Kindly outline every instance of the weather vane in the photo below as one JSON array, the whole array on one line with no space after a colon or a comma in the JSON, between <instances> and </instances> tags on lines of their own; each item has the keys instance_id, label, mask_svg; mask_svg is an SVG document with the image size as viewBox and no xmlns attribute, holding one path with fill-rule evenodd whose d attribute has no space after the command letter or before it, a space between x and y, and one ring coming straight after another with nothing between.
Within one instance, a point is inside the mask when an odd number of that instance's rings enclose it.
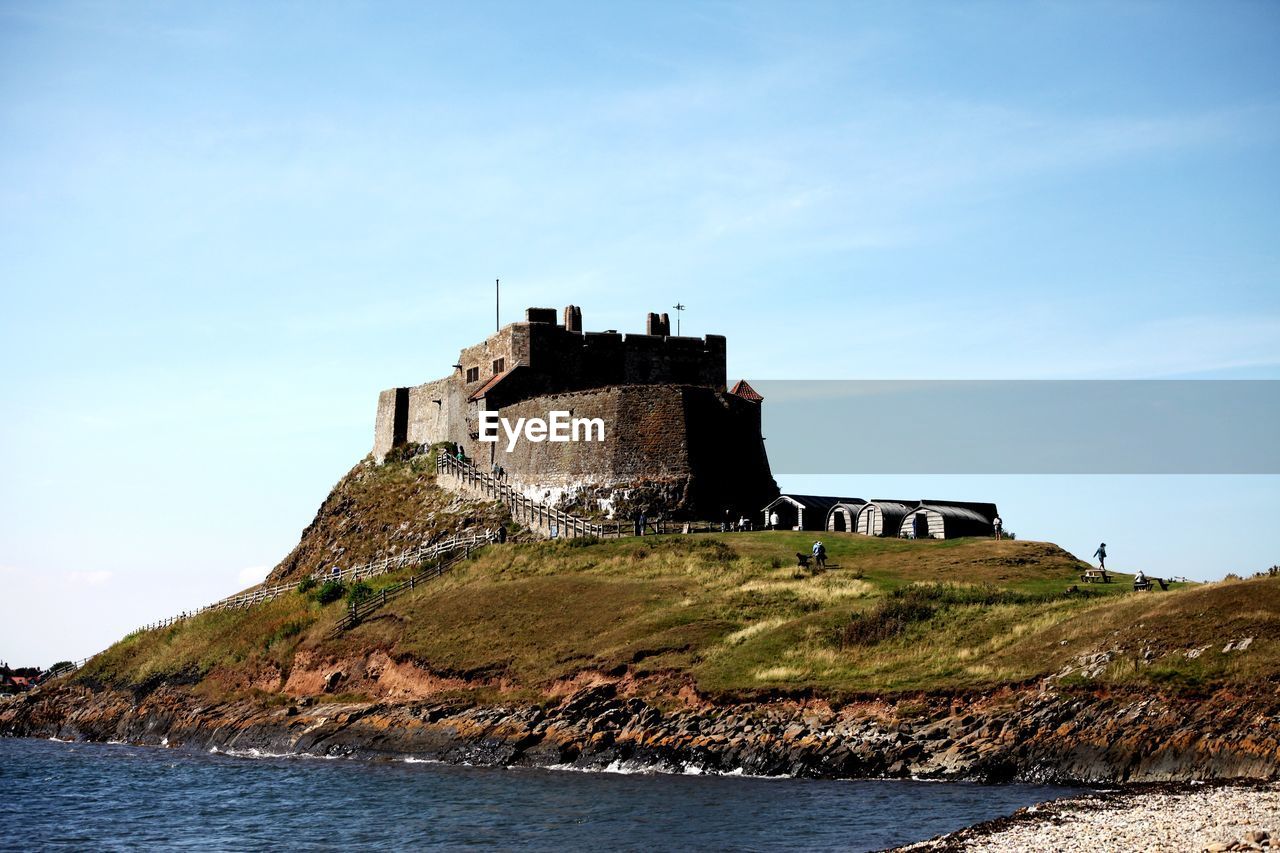
<instances>
[{"instance_id":1,"label":"weather vane","mask_svg":"<svg viewBox=\"0 0 1280 853\"><path fill-rule=\"evenodd\" d=\"M680 322L681 312L687 308L680 302L677 303L673 308L677 313L677 336L680 336Z\"/></svg>"}]
</instances>

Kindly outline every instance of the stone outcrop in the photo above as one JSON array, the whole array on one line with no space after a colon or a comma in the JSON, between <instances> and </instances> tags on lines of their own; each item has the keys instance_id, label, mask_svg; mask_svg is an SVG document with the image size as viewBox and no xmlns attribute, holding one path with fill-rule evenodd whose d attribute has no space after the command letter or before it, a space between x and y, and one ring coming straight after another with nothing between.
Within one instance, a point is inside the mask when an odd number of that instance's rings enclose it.
<instances>
[{"instance_id":1,"label":"stone outcrop","mask_svg":"<svg viewBox=\"0 0 1280 853\"><path fill-rule=\"evenodd\" d=\"M818 700L710 705L685 692L686 707L666 712L630 693L627 681L601 676L566 694L556 706L473 704L457 698L358 704L308 696L269 706L247 699L213 703L170 685L141 696L113 690L94 691L79 685L54 686L0 706L0 735L106 741L277 754L346 755L371 758L404 756L485 765L572 766L589 770L620 766L828 778L901 777L1101 783L1280 778L1280 697L1273 688L1248 697L1225 692L1198 699L1172 698L1146 692L1099 694L1035 688L986 695L855 702L838 709ZM313 685L320 690L342 690L346 674L335 668L334 683ZM440 687L458 687L448 679Z\"/></svg>"}]
</instances>

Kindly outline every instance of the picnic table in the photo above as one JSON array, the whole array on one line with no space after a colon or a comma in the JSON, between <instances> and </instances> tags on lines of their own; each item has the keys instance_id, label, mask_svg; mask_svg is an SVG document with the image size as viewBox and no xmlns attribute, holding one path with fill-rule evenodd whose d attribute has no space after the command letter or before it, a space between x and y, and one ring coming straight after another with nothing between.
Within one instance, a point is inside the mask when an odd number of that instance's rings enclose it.
<instances>
[{"instance_id":1,"label":"picnic table","mask_svg":"<svg viewBox=\"0 0 1280 853\"><path fill-rule=\"evenodd\" d=\"M1108 573L1103 569L1097 569L1089 568L1081 576L1081 581L1087 583L1095 582L1110 583L1111 579Z\"/></svg>"}]
</instances>

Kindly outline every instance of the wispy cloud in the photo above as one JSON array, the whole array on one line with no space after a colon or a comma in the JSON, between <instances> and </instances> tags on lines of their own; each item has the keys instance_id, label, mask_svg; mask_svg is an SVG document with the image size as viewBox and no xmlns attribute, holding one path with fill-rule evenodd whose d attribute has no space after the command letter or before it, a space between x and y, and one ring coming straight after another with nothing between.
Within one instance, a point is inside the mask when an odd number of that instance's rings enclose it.
<instances>
[{"instance_id":1,"label":"wispy cloud","mask_svg":"<svg viewBox=\"0 0 1280 853\"><path fill-rule=\"evenodd\" d=\"M108 570L79 570L68 573L66 580L69 585L76 586L101 586L112 580L114 573Z\"/></svg>"}]
</instances>

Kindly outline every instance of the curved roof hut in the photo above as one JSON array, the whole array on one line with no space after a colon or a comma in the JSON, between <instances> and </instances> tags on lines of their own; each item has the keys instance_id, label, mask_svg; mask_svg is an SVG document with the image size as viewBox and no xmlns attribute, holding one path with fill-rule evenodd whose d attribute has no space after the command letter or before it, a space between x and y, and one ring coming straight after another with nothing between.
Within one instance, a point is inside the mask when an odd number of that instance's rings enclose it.
<instances>
[{"instance_id":1,"label":"curved roof hut","mask_svg":"<svg viewBox=\"0 0 1280 853\"><path fill-rule=\"evenodd\" d=\"M866 501L861 499L846 499L832 506L826 517L826 530L834 532L853 532L856 527L857 516Z\"/></svg>"},{"instance_id":2,"label":"curved roof hut","mask_svg":"<svg viewBox=\"0 0 1280 853\"><path fill-rule=\"evenodd\" d=\"M922 502L902 519L899 535L904 538L950 539L968 536L990 536L994 534L994 519L997 514L996 505L986 503L927 501Z\"/></svg>"},{"instance_id":3,"label":"curved roof hut","mask_svg":"<svg viewBox=\"0 0 1280 853\"><path fill-rule=\"evenodd\" d=\"M829 511L837 503L856 503L862 500L857 498L792 494L781 494L763 509L764 528L768 529L771 514L776 512L779 518L778 529L789 530L824 530Z\"/></svg>"},{"instance_id":4,"label":"curved roof hut","mask_svg":"<svg viewBox=\"0 0 1280 853\"><path fill-rule=\"evenodd\" d=\"M918 505L919 501L889 500L877 499L866 503L858 513L855 532L863 535L880 536L898 536L902 519L914 508Z\"/></svg>"}]
</instances>

